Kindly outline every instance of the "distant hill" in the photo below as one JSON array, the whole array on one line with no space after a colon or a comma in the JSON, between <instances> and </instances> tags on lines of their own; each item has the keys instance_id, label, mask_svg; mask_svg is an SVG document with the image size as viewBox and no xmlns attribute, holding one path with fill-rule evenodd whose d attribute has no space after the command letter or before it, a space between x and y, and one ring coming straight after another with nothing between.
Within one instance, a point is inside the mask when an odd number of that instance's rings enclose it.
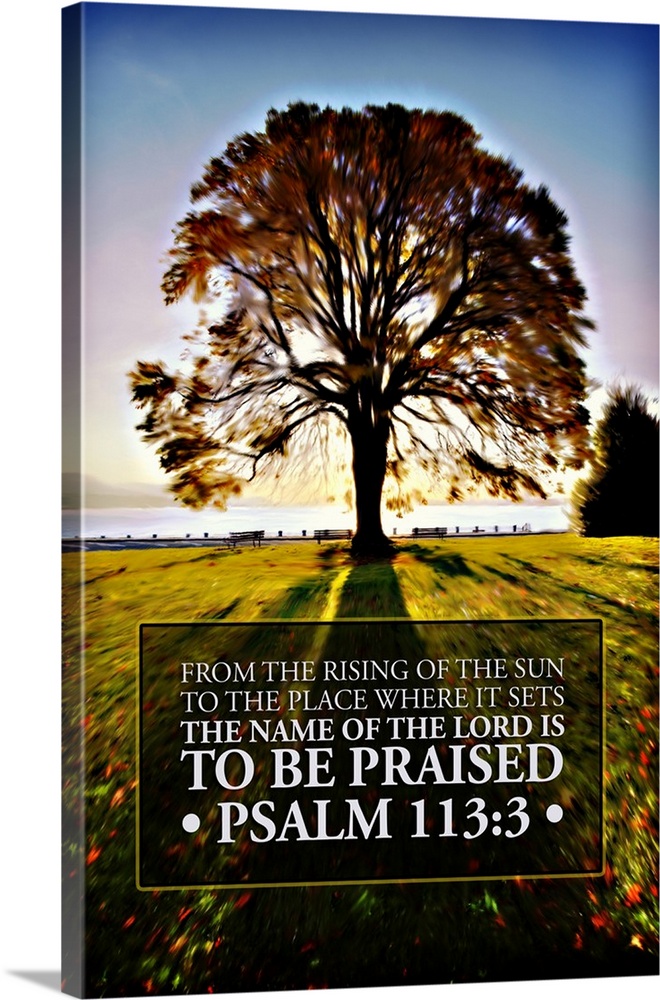
<instances>
[{"instance_id":1,"label":"distant hill","mask_svg":"<svg viewBox=\"0 0 660 1000\"><path fill-rule=\"evenodd\" d=\"M81 507L81 494L84 494L84 504L86 508L168 507L172 506L172 499L164 488L156 484L134 483L110 484L91 476L82 476L77 473L62 473L62 507L66 510L75 510Z\"/></svg>"},{"instance_id":2,"label":"distant hill","mask_svg":"<svg viewBox=\"0 0 660 1000\"><path fill-rule=\"evenodd\" d=\"M84 507L91 509L124 508L167 508L180 507L165 487L157 484L143 483L131 483L113 484L105 482L95 477L76 473L64 472L62 476L62 509L67 510L78 510L81 506L81 496L84 486ZM232 499L232 507L249 506L270 506L271 502L268 498L250 493L245 496L239 496Z\"/></svg>"}]
</instances>

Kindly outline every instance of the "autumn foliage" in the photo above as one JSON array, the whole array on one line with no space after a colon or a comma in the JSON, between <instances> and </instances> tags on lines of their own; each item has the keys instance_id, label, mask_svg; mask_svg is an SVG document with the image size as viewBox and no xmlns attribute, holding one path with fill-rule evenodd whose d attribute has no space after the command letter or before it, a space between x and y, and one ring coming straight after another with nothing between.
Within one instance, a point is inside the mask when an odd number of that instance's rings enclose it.
<instances>
[{"instance_id":1,"label":"autumn foliage","mask_svg":"<svg viewBox=\"0 0 660 1000\"><path fill-rule=\"evenodd\" d=\"M190 293L206 309L196 331L189 335L189 363L172 373L160 362L139 362L131 375L134 401L146 411L139 429L155 445L178 498L189 505L220 504L266 467L278 475L285 459L295 470L338 442L346 448L354 487L357 524L354 552L377 554L390 546L380 526L383 489L390 509L405 510L429 481L453 500L482 484L492 496L545 495L547 475L582 463L587 455L584 365L578 354L588 322L582 312L585 295L568 253L567 219L544 188L529 188L517 166L482 149L474 129L458 115L390 106L353 111L298 104L268 114L263 132L240 135L210 162L191 194L196 207L178 224L162 289L169 304Z\"/></svg>"}]
</instances>

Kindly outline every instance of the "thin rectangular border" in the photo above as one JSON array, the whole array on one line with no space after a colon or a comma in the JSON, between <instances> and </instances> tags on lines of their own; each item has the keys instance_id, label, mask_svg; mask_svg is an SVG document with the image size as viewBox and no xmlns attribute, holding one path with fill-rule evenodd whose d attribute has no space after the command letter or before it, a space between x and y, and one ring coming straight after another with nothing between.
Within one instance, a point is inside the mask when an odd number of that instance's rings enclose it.
<instances>
[{"instance_id":1,"label":"thin rectangular border","mask_svg":"<svg viewBox=\"0 0 660 1000\"><path fill-rule=\"evenodd\" d=\"M139 892L240 890L357 885L431 884L462 882L480 882L543 879L588 878L603 877L606 867L606 833L604 828L605 798L604 768L605 762L605 708L606 668L604 635L605 624L602 618L577 618L449 619L437 619L421 620L404 617L382 618L360 618L317 619L264 619L244 621L145 622L138 624L138 644L136 698L136 763L135 858L135 886ZM411 878L359 879L335 881L266 882L254 883L247 882L182 885L143 886L140 882L140 793L142 765L141 748L142 724L142 636L144 628L155 627L251 627L263 625L295 626L299 625L332 627L337 624L376 623L393 623L397 622L413 625L526 624L544 624L579 623L598 625L600 674L599 692L600 704L600 738L599 745L600 799L599 836L601 849L600 870L585 872L516 874Z\"/></svg>"}]
</instances>

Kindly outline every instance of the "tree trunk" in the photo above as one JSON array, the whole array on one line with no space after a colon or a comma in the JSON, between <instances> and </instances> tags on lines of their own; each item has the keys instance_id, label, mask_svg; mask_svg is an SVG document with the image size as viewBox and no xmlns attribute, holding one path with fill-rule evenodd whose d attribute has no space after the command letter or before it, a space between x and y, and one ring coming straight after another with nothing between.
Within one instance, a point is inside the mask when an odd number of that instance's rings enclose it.
<instances>
[{"instance_id":1,"label":"tree trunk","mask_svg":"<svg viewBox=\"0 0 660 1000\"><path fill-rule=\"evenodd\" d=\"M389 435L389 418L384 418L373 420L371 414L362 412L353 413L353 419L349 418L349 428L353 452L353 472L355 488L357 526L351 547L353 555L366 558L387 558L395 551L395 547L383 532L381 517L381 504L387 457L387 446Z\"/></svg>"}]
</instances>

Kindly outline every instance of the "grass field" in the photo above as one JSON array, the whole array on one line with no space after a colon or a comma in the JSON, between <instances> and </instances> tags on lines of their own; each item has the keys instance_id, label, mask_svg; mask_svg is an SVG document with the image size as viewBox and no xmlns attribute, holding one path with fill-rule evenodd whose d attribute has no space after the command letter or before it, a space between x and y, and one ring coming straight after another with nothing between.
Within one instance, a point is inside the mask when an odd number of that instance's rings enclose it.
<instances>
[{"instance_id":1,"label":"grass field","mask_svg":"<svg viewBox=\"0 0 660 1000\"><path fill-rule=\"evenodd\" d=\"M355 565L344 545L279 544L256 549L205 549L96 552L64 555L64 608L65 800L73 826L80 812L76 767L84 759L87 835L85 854L89 990L108 995L294 988L656 972L657 966L658 559L656 541L636 538L592 540L565 535L402 542L392 562ZM240 890L140 893L135 890L135 719L138 624L142 622L251 621L262 619L329 620L334 618L501 619L602 618L606 627L606 802L607 864L604 876L590 878ZM71 863L65 866L65 898L80 894L80 847L74 834L65 845Z\"/></svg>"}]
</instances>

